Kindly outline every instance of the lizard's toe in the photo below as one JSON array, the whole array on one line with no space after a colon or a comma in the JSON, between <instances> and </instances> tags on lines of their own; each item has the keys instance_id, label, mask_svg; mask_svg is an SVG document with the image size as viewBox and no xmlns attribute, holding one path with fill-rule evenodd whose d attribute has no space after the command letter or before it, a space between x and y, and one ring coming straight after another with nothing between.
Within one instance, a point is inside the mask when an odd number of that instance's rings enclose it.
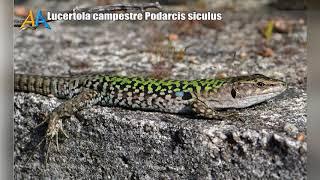
<instances>
[{"instance_id":1,"label":"lizard's toe","mask_svg":"<svg viewBox=\"0 0 320 180\"><path fill-rule=\"evenodd\" d=\"M50 141L54 139L55 138L57 150L59 150L59 143L58 145L59 137L59 132L61 131L64 136L67 137L68 137L63 128L62 121L62 119L56 114L52 114L49 119L48 124L48 128L46 132L46 138Z\"/></svg>"}]
</instances>

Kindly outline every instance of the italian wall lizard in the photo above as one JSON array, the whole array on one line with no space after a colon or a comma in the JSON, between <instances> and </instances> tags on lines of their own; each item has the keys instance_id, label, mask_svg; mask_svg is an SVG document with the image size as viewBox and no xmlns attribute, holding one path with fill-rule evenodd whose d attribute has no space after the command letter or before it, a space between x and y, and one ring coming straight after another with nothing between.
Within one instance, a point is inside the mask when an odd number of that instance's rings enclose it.
<instances>
[{"instance_id":1,"label":"italian wall lizard","mask_svg":"<svg viewBox=\"0 0 320 180\"><path fill-rule=\"evenodd\" d=\"M55 77L19 74L15 74L14 83L14 87L15 91L20 91L54 96L62 99L66 99L66 101L53 110L46 118L44 122L48 122L48 127L46 131L46 138L51 141L55 137L58 147L58 133L60 132L67 136L63 129L62 123L65 118L70 116L76 112L96 104L107 106L117 106L135 109L157 111L182 114L189 113L206 118L214 118L216 114L216 109L231 108L245 108L267 100L280 94L286 90L287 86L285 82L258 74L246 76L242 76L216 79L186 80L161 80L137 77L127 77L103 75L87 75L75 77Z\"/></svg>"}]
</instances>

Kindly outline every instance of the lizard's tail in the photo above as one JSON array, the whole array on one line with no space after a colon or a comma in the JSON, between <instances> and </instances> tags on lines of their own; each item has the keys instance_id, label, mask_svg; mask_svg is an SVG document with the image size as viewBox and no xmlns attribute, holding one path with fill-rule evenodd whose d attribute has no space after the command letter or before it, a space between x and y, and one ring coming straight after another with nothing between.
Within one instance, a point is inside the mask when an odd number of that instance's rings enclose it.
<instances>
[{"instance_id":1,"label":"lizard's tail","mask_svg":"<svg viewBox=\"0 0 320 180\"><path fill-rule=\"evenodd\" d=\"M30 92L45 95L47 95L51 94L55 96L64 96L67 92L67 85L70 78L62 78L46 76L33 75L19 74L15 74L14 77L14 90L17 91L26 92Z\"/></svg>"}]
</instances>

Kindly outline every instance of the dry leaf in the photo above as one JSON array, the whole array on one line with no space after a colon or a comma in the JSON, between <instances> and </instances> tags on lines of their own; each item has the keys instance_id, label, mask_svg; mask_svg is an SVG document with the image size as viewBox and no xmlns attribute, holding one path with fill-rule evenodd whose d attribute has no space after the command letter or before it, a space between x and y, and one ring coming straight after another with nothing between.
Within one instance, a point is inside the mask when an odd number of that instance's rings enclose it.
<instances>
[{"instance_id":1,"label":"dry leaf","mask_svg":"<svg viewBox=\"0 0 320 180\"><path fill-rule=\"evenodd\" d=\"M261 51L258 52L258 54L264 57L270 57L274 55L272 54L274 54L272 49L267 47L263 47Z\"/></svg>"}]
</instances>

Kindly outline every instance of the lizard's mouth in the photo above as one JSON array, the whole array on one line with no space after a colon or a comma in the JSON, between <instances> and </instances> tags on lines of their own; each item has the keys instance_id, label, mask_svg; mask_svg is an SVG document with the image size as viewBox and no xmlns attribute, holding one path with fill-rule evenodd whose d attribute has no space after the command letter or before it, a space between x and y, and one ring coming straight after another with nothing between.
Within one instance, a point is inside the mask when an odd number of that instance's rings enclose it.
<instances>
[{"instance_id":1,"label":"lizard's mouth","mask_svg":"<svg viewBox=\"0 0 320 180\"><path fill-rule=\"evenodd\" d=\"M271 93L266 93L254 96L251 96L245 97L241 99L239 99L239 103L238 104L237 102L238 106L233 108L243 108L251 106L257 104L261 103L275 97L276 96L280 95L283 92L273 92Z\"/></svg>"},{"instance_id":2,"label":"lizard's mouth","mask_svg":"<svg viewBox=\"0 0 320 180\"><path fill-rule=\"evenodd\" d=\"M260 93L255 95L251 95L243 97L236 99L234 99L234 107L232 108L243 108L247 107L264 102L265 101L273 98L285 92L287 88L287 86L284 82L283 86L280 86L274 87L270 90L266 90Z\"/></svg>"},{"instance_id":3,"label":"lizard's mouth","mask_svg":"<svg viewBox=\"0 0 320 180\"><path fill-rule=\"evenodd\" d=\"M258 94L253 94L235 98L230 98L215 100L212 101L212 106L215 108L221 109L226 108L244 108L249 107L253 105L258 104L275 97L285 92L286 88L287 87L279 87L279 89L274 89L273 91L269 91L261 92Z\"/></svg>"},{"instance_id":4,"label":"lizard's mouth","mask_svg":"<svg viewBox=\"0 0 320 180\"><path fill-rule=\"evenodd\" d=\"M288 87L286 83L285 82L281 82L281 83L275 86L271 86L271 87L264 90L260 93L258 94L261 95L270 95L268 94L276 96L282 93L287 90Z\"/></svg>"}]
</instances>

